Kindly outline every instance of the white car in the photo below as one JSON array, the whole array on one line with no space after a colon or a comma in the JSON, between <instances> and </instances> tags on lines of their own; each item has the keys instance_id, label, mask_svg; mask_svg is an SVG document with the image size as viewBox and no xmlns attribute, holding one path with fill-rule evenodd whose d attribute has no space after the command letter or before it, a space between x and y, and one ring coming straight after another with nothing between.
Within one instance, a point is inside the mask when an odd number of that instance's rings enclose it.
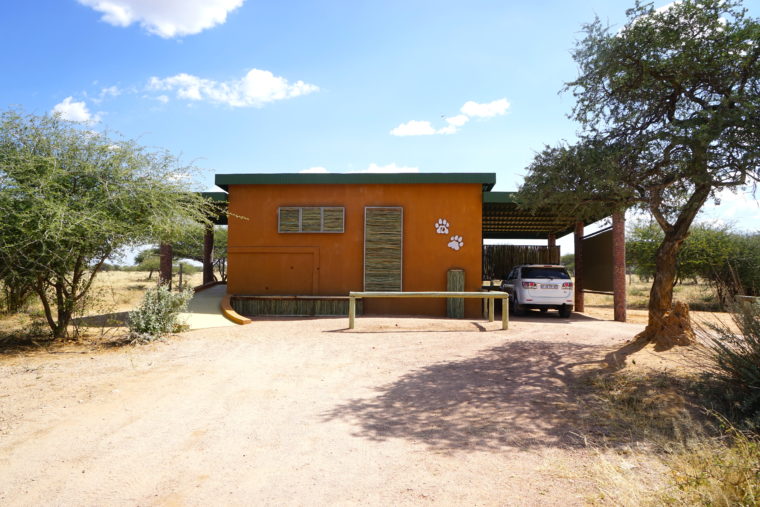
<instances>
[{"instance_id":1,"label":"white car","mask_svg":"<svg viewBox=\"0 0 760 507\"><path fill-rule=\"evenodd\" d=\"M514 268L502 282L501 289L510 294L510 310L516 315L523 315L527 309L538 309L545 313L548 309L557 309L561 318L568 318L573 310L574 296L573 282L565 267L561 265L521 265Z\"/></svg>"}]
</instances>

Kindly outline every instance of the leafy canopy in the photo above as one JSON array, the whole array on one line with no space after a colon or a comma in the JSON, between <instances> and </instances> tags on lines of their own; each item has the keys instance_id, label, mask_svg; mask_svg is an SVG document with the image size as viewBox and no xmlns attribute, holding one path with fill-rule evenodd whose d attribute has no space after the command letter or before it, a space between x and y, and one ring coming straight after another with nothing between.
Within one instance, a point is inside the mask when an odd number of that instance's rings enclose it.
<instances>
[{"instance_id":1,"label":"leafy canopy","mask_svg":"<svg viewBox=\"0 0 760 507\"><path fill-rule=\"evenodd\" d=\"M56 337L65 336L72 313L85 296L95 276L107 259L126 247L157 241L169 241L182 235L185 228L195 223L207 223L213 205L187 189L189 168L180 166L174 157L165 152L151 151L133 142L93 131L55 116L24 115L15 111L6 111L0 117L0 232L0 267L15 278L28 280L41 300L51 329Z\"/></svg>"},{"instance_id":2,"label":"leafy canopy","mask_svg":"<svg viewBox=\"0 0 760 507\"><path fill-rule=\"evenodd\" d=\"M573 53L580 75L565 88L572 91L577 102L571 115L582 127L577 144L547 147L537 155L516 198L527 209L549 209L582 219L597 218L634 206L649 211L664 233L657 250L655 274L649 300L649 324L639 338L665 345L672 343L669 333L684 329L682 344L693 339L685 312L671 313L677 254L703 204L720 189L756 184L760 176L760 22L749 17L737 0L680 0L658 10L639 2L627 11L628 23L616 32L597 19L584 27L585 35ZM667 321L672 317L681 322Z\"/></svg>"},{"instance_id":3,"label":"leafy canopy","mask_svg":"<svg viewBox=\"0 0 760 507\"><path fill-rule=\"evenodd\" d=\"M572 55L579 66L579 77L565 86L577 100L571 116L583 126L578 144L547 147L536 156L521 192L523 202L534 207L551 207L583 218L636 205L650 211L665 231L675 226L680 218L689 221L714 190L756 182L760 176L760 24L733 0L684 0L659 10L640 2L627 11L628 23L616 32L597 19L584 27L585 35Z\"/></svg>"}]
</instances>

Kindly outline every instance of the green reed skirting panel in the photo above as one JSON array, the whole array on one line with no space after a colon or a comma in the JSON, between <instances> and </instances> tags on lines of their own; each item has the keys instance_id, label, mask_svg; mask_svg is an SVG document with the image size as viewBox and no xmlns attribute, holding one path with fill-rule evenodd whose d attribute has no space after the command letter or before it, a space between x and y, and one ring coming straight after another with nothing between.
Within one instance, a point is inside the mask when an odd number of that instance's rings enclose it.
<instances>
[{"instance_id":1,"label":"green reed skirting panel","mask_svg":"<svg viewBox=\"0 0 760 507\"><path fill-rule=\"evenodd\" d=\"M231 297L231 305L236 312L247 317L266 315L295 316L348 316L348 298L327 298L323 299L317 298L287 298L279 299L271 297L260 298L250 297ZM357 314L361 314L363 307L361 299L357 303Z\"/></svg>"},{"instance_id":2,"label":"green reed skirting panel","mask_svg":"<svg viewBox=\"0 0 760 507\"><path fill-rule=\"evenodd\" d=\"M366 207L365 212L364 278L364 291L402 291L402 245L403 223L403 209L399 207Z\"/></svg>"}]
</instances>

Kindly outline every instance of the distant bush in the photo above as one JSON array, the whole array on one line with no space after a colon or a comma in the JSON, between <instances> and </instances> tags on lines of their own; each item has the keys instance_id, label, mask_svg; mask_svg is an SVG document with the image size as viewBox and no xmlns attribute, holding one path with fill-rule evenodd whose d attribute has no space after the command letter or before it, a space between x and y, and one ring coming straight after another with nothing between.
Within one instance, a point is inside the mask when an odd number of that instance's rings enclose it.
<instances>
[{"instance_id":1,"label":"distant bush","mask_svg":"<svg viewBox=\"0 0 760 507\"><path fill-rule=\"evenodd\" d=\"M575 258L574 254L566 254L561 256L560 263L565 266L568 271L571 275L574 275L575 269Z\"/></svg>"},{"instance_id":2,"label":"distant bush","mask_svg":"<svg viewBox=\"0 0 760 507\"><path fill-rule=\"evenodd\" d=\"M187 290L180 292L172 292L164 286L158 286L147 291L141 304L137 309L129 313L129 331L130 339L134 342L146 342L151 341L171 333L181 331L183 326L178 319L180 313L186 310L188 304L193 295L193 290Z\"/></svg>"},{"instance_id":3,"label":"distant bush","mask_svg":"<svg viewBox=\"0 0 760 507\"><path fill-rule=\"evenodd\" d=\"M718 390L721 398L727 402L726 415L755 431L760 433L760 304L739 302L733 308L731 313L734 326L726 324L709 326L713 332L707 341L712 367L709 373L710 380L719 382Z\"/></svg>"},{"instance_id":4,"label":"distant bush","mask_svg":"<svg viewBox=\"0 0 760 507\"><path fill-rule=\"evenodd\" d=\"M738 294L760 296L760 234L756 233L751 234L734 232L729 227L698 224L693 226L677 257L677 276L679 281L700 279L706 281L716 292L721 305L728 304ZM638 224L629 231L626 247L627 262L629 270L646 279L654 276L657 249L662 239L663 233L659 226L652 224Z\"/></svg>"}]
</instances>

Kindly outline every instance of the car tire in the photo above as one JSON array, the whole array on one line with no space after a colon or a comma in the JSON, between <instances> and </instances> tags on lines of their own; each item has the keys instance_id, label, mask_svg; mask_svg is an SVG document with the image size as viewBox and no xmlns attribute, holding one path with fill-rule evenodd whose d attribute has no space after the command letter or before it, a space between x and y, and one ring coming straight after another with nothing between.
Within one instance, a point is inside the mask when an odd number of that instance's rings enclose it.
<instances>
[{"instance_id":1,"label":"car tire","mask_svg":"<svg viewBox=\"0 0 760 507\"><path fill-rule=\"evenodd\" d=\"M572 311L572 307L567 305L563 305L559 310L559 316L562 318L569 318L571 315Z\"/></svg>"},{"instance_id":2,"label":"car tire","mask_svg":"<svg viewBox=\"0 0 760 507\"><path fill-rule=\"evenodd\" d=\"M512 306L513 310L513 314L516 316L523 316L526 314L526 310L524 306L515 302Z\"/></svg>"}]
</instances>

